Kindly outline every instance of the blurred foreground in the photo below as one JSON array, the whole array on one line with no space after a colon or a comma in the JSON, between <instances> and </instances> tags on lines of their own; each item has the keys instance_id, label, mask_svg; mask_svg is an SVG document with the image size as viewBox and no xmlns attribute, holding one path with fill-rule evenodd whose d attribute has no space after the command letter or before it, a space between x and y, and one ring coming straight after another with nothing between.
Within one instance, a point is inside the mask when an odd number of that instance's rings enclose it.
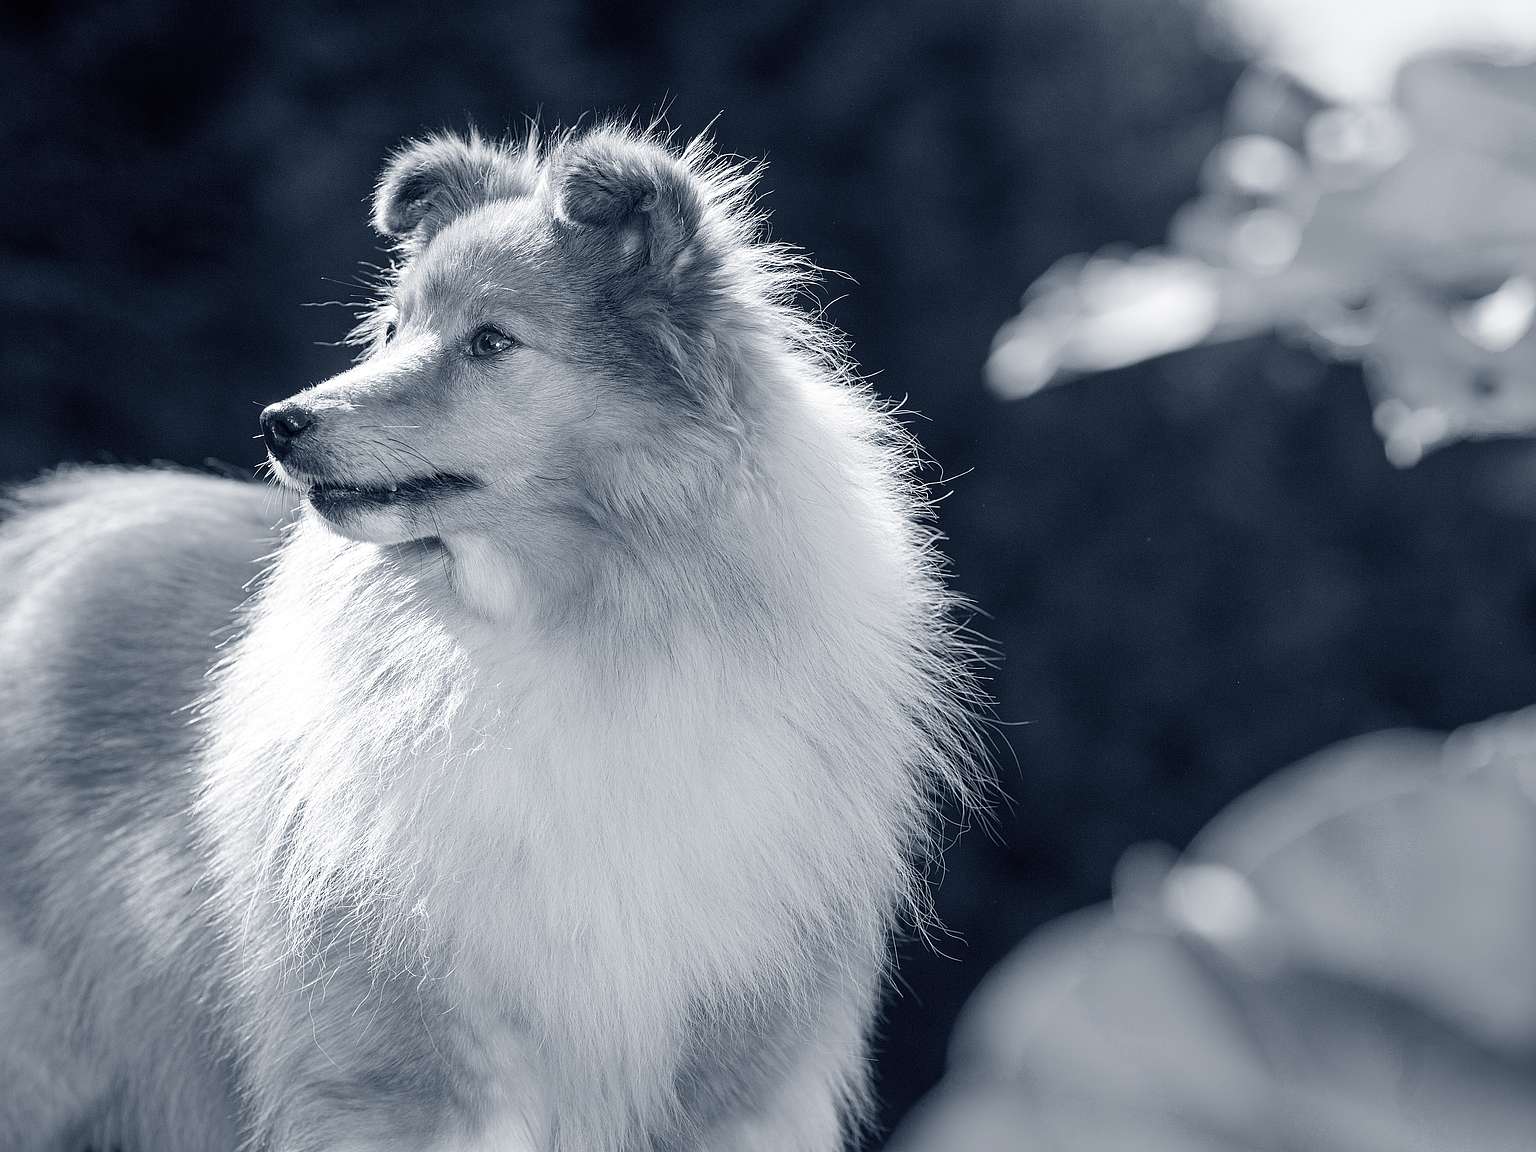
<instances>
[{"instance_id":1,"label":"blurred foreground","mask_svg":"<svg viewBox=\"0 0 1536 1152\"><path fill-rule=\"evenodd\" d=\"M1358 738L1275 777L1225 811L1172 866L1151 848L1124 857L1113 904L1075 914L1040 931L991 975L970 1003L952 1041L947 1083L906 1123L890 1146L896 1152L1282 1152L1529 1152L1536 1134L1536 817L1536 714L1535 710L1470 726L1443 740L1405 730Z\"/></svg>"}]
</instances>

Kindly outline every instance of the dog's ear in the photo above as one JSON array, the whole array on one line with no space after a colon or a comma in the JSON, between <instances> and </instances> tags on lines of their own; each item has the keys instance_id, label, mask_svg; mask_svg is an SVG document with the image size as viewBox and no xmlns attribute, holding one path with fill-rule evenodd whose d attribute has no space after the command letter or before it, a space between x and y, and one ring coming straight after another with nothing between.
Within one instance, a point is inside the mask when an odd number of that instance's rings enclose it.
<instances>
[{"instance_id":1,"label":"dog's ear","mask_svg":"<svg viewBox=\"0 0 1536 1152\"><path fill-rule=\"evenodd\" d=\"M526 163L502 145L484 142L475 132L466 137L451 133L441 133L408 143L388 161L379 179L373 202L373 225L378 232L393 239L423 243L452 219L489 200L522 196L532 192L532 179Z\"/></svg>"},{"instance_id":2,"label":"dog's ear","mask_svg":"<svg viewBox=\"0 0 1536 1152\"><path fill-rule=\"evenodd\" d=\"M560 215L571 227L617 246L619 260L625 268L675 288L676 278L692 260L692 249L702 221L703 203L698 183L685 165L660 145L613 131L597 131L567 142L553 159L551 176Z\"/></svg>"}]
</instances>

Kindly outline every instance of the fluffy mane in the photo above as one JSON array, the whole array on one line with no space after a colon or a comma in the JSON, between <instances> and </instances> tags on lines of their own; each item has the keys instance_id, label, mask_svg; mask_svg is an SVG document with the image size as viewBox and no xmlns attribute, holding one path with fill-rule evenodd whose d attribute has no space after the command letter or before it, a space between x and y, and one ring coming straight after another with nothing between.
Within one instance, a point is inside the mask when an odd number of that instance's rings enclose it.
<instances>
[{"instance_id":1,"label":"fluffy mane","mask_svg":"<svg viewBox=\"0 0 1536 1152\"><path fill-rule=\"evenodd\" d=\"M501 141L439 137L413 143L385 169L374 220L396 243L396 260L351 339L370 357L394 320L395 291L440 232L483 203L542 196L559 227L656 212L622 251L668 278L676 305L632 304L656 335L655 374L684 382L667 434L671 453L697 447L708 468L643 463L595 482L579 547L549 555L562 570L559 595L539 559L436 539L385 546L344 540L307 516L290 527L202 701L201 816L213 839L224 890L240 894L244 920L230 928L252 987L280 968L322 985L336 949L363 953L382 980L407 972L441 984L446 1001L474 1018L513 1014L545 1044L562 1112L561 1148L616 1149L654 1117L678 1109L675 1067L698 1019L771 1006L812 1017L833 986L852 1004L838 1092L857 1100L870 989L852 973L885 965L894 926L931 924L923 865L934 859L936 812L952 798L974 808L984 791L982 650L958 619L966 607L949 588L917 443L853 368L844 339L808 304L818 271L799 251L772 241L754 190L763 166L719 155L702 135L674 154L662 129L610 124ZM666 193L626 199L630 168L643 162ZM573 187L585 164L601 176Z\"/></svg>"}]
</instances>

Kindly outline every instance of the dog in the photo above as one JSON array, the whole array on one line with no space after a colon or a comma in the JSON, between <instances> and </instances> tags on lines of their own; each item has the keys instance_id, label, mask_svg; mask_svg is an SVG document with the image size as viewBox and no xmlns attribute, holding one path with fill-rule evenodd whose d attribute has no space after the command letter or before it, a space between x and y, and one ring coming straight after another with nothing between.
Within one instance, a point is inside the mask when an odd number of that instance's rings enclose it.
<instances>
[{"instance_id":1,"label":"dog","mask_svg":"<svg viewBox=\"0 0 1536 1152\"><path fill-rule=\"evenodd\" d=\"M444 133L408 144L386 163L372 221L395 246L396 265L358 329L356 366L261 412L274 486L167 470L67 469L12 493L0 540L0 1142L8 1150L171 1152L831 1152L857 1136L868 1098L867 1045L894 933L928 922L923 877L941 799L979 794L984 696L933 529L914 440L855 374L840 338L800 303L812 266L767 238L752 196L759 168L620 124L516 140Z\"/></svg>"}]
</instances>

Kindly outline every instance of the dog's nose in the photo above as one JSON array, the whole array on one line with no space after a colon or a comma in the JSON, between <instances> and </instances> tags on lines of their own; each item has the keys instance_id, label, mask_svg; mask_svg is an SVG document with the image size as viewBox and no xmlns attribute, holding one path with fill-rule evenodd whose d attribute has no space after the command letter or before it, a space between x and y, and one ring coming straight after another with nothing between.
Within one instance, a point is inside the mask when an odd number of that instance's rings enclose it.
<instances>
[{"instance_id":1,"label":"dog's nose","mask_svg":"<svg viewBox=\"0 0 1536 1152\"><path fill-rule=\"evenodd\" d=\"M285 458L291 450L293 443L315 424L315 417L312 412L292 402L282 402L267 407L261 412L260 421L264 440L272 455L279 460Z\"/></svg>"}]
</instances>

